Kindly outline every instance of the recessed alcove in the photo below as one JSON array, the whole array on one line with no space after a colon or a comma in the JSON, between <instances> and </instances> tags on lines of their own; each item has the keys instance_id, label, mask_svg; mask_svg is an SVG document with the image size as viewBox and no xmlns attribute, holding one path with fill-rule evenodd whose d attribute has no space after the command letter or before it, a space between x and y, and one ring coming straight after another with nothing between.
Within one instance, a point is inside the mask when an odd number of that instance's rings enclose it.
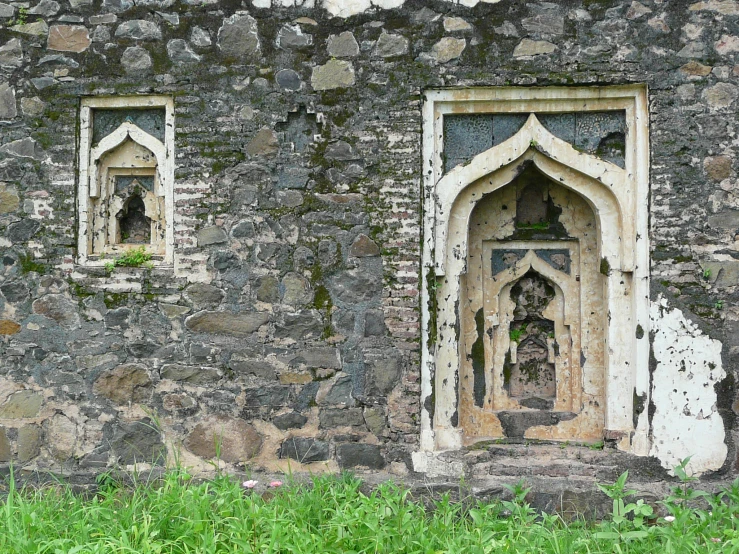
<instances>
[{"instance_id":1,"label":"recessed alcove","mask_svg":"<svg viewBox=\"0 0 739 554\"><path fill-rule=\"evenodd\" d=\"M492 439L608 442L626 451L645 456L649 450L647 414L632 399L649 395L649 341L639 340L649 328L647 216L648 164L646 97L644 86L562 88L500 88L426 91L424 110L424 187L422 407L421 451L430 454Z\"/></svg>"},{"instance_id":2,"label":"recessed alcove","mask_svg":"<svg viewBox=\"0 0 739 554\"><path fill-rule=\"evenodd\" d=\"M171 263L173 255L173 181L174 177L173 152L174 125L172 98L143 96L134 97L86 98L82 100L80 123L80 165L78 205L79 217L78 263L96 265L104 264L106 256L120 254L130 249L143 247L151 255L154 263Z\"/></svg>"}]
</instances>

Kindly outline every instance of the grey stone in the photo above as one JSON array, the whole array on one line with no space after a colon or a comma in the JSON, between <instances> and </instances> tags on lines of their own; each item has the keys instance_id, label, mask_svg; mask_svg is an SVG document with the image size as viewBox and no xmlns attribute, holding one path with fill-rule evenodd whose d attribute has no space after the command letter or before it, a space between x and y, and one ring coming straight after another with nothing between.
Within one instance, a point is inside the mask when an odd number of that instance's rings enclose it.
<instances>
[{"instance_id":1,"label":"grey stone","mask_svg":"<svg viewBox=\"0 0 739 554\"><path fill-rule=\"evenodd\" d=\"M153 65L151 57L147 50L139 46L127 47L121 58L121 63L126 73L136 73L149 70Z\"/></svg>"},{"instance_id":2,"label":"grey stone","mask_svg":"<svg viewBox=\"0 0 739 554\"><path fill-rule=\"evenodd\" d=\"M273 276L268 275L258 279L258 287L256 293L256 297L258 301L269 303L273 303L279 301L279 281Z\"/></svg>"},{"instance_id":3,"label":"grey stone","mask_svg":"<svg viewBox=\"0 0 739 554\"><path fill-rule=\"evenodd\" d=\"M20 204L20 199L16 188L2 184L0 184L0 214L11 213L17 210Z\"/></svg>"},{"instance_id":4,"label":"grey stone","mask_svg":"<svg viewBox=\"0 0 739 554\"><path fill-rule=\"evenodd\" d=\"M123 307L107 311L104 318L106 328L111 329L124 330L129 328L129 322L128 320L131 314L131 309Z\"/></svg>"},{"instance_id":5,"label":"grey stone","mask_svg":"<svg viewBox=\"0 0 739 554\"><path fill-rule=\"evenodd\" d=\"M173 63L185 64L199 62L201 58L193 51L185 40L181 39L173 39L168 42L166 47L168 56Z\"/></svg>"},{"instance_id":6,"label":"grey stone","mask_svg":"<svg viewBox=\"0 0 739 554\"><path fill-rule=\"evenodd\" d=\"M108 43L111 39L111 33L109 27L102 25L96 27L93 31L91 38L92 42L97 43ZM141 69L147 69L145 67ZM123 68L126 70L126 67ZM125 51L124 54L125 57ZM123 56L122 59L123 62Z\"/></svg>"},{"instance_id":7,"label":"grey stone","mask_svg":"<svg viewBox=\"0 0 739 554\"><path fill-rule=\"evenodd\" d=\"M15 38L10 40L1 47L0 48L0 66L19 67L23 62L23 55L22 44L20 39ZM2 96L3 87L7 87L9 85L5 84L0 86L0 105L3 103Z\"/></svg>"},{"instance_id":8,"label":"grey stone","mask_svg":"<svg viewBox=\"0 0 739 554\"><path fill-rule=\"evenodd\" d=\"M347 58L356 57L359 53L359 46L353 34L347 30L337 35L330 35L327 42L327 49L329 56L336 58Z\"/></svg>"},{"instance_id":9,"label":"grey stone","mask_svg":"<svg viewBox=\"0 0 739 554\"><path fill-rule=\"evenodd\" d=\"M310 438L295 437L285 440L282 444L280 450L280 458L290 458L296 460L301 463L308 463L329 460L329 445L328 443Z\"/></svg>"},{"instance_id":10,"label":"grey stone","mask_svg":"<svg viewBox=\"0 0 739 554\"><path fill-rule=\"evenodd\" d=\"M384 396L390 393L399 382L401 373L400 363L397 357L391 352L387 351L381 356L372 358L366 361L368 386L370 392Z\"/></svg>"},{"instance_id":11,"label":"grey stone","mask_svg":"<svg viewBox=\"0 0 739 554\"><path fill-rule=\"evenodd\" d=\"M458 17L449 17L444 17L443 24L444 30L448 32L455 32L471 30L472 26L468 22L462 18Z\"/></svg>"},{"instance_id":12,"label":"grey stone","mask_svg":"<svg viewBox=\"0 0 739 554\"><path fill-rule=\"evenodd\" d=\"M230 269L238 269L241 265L241 260L234 252L226 250L221 250L214 253L211 257L211 263L214 268L220 271L226 271Z\"/></svg>"},{"instance_id":13,"label":"grey stone","mask_svg":"<svg viewBox=\"0 0 739 554\"><path fill-rule=\"evenodd\" d=\"M441 16L441 15L427 7L424 7L419 10L413 13L411 17L411 22L416 25L421 24L425 24L437 21Z\"/></svg>"},{"instance_id":14,"label":"grey stone","mask_svg":"<svg viewBox=\"0 0 739 554\"><path fill-rule=\"evenodd\" d=\"M30 291L27 285L22 281L9 281L11 282L6 282L0 285L0 292L7 301L11 303L18 303L25 302L29 297ZM2 199L1 195L0 199Z\"/></svg>"},{"instance_id":15,"label":"grey stone","mask_svg":"<svg viewBox=\"0 0 739 554\"><path fill-rule=\"evenodd\" d=\"M172 27L178 27L180 22L179 14L175 13L167 13L156 11L157 15L161 17L166 23Z\"/></svg>"},{"instance_id":16,"label":"grey stone","mask_svg":"<svg viewBox=\"0 0 739 554\"><path fill-rule=\"evenodd\" d=\"M331 59L324 65L313 67L311 79L311 84L314 90L318 91L349 87L355 85L355 73L351 63L341 60Z\"/></svg>"},{"instance_id":17,"label":"grey stone","mask_svg":"<svg viewBox=\"0 0 739 554\"><path fill-rule=\"evenodd\" d=\"M311 348L301 349L297 355L289 358L289 367L298 367L303 365L309 368L318 368L341 369L342 366L338 350L333 347L319 347Z\"/></svg>"},{"instance_id":18,"label":"grey stone","mask_svg":"<svg viewBox=\"0 0 739 554\"><path fill-rule=\"evenodd\" d=\"M162 39L162 35L161 30L158 25L153 22L145 20L134 20L127 21L119 25L116 30L115 35L118 38L147 41L157 41Z\"/></svg>"},{"instance_id":19,"label":"grey stone","mask_svg":"<svg viewBox=\"0 0 739 554\"><path fill-rule=\"evenodd\" d=\"M739 90L736 86L729 83L718 83L703 91L702 97L712 108L719 109L723 109L727 108L733 104L739 94Z\"/></svg>"},{"instance_id":20,"label":"grey stone","mask_svg":"<svg viewBox=\"0 0 739 554\"><path fill-rule=\"evenodd\" d=\"M431 54L438 63L446 63L452 60L460 57L466 46L466 40L462 38L443 37L443 38L433 45Z\"/></svg>"},{"instance_id":21,"label":"grey stone","mask_svg":"<svg viewBox=\"0 0 739 554\"><path fill-rule=\"evenodd\" d=\"M111 442L111 446L121 464L129 464L147 462L163 466L166 461L166 448L162 441L161 434L151 419L145 418L141 420L129 422L118 422Z\"/></svg>"},{"instance_id":22,"label":"grey stone","mask_svg":"<svg viewBox=\"0 0 739 554\"><path fill-rule=\"evenodd\" d=\"M308 418L297 412L293 411L273 418L273 424L279 429L285 431L289 429L302 427L308 420Z\"/></svg>"},{"instance_id":23,"label":"grey stone","mask_svg":"<svg viewBox=\"0 0 739 554\"><path fill-rule=\"evenodd\" d=\"M257 389L246 389L244 392L244 406L243 415L248 419L255 417L267 417L271 414L284 408L289 407L291 386L274 385L261 387Z\"/></svg>"},{"instance_id":24,"label":"grey stone","mask_svg":"<svg viewBox=\"0 0 739 554\"><path fill-rule=\"evenodd\" d=\"M76 446L78 431L76 424L62 413L57 413L45 422L44 427L45 440L49 450L54 459L60 461L64 461L73 456L76 450Z\"/></svg>"},{"instance_id":25,"label":"grey stone","mask_svg":"<svg viewBox=\"0 0 739 554\"><path fill-rule=\"evenodd\" d=\"M295 91L301 90L302 82L299 74L293 70L289 69L284 69L277 72L275 76L276 83L284 90Z\"/></svg>"},{"instance_id":26,"label":"grey stone","mask_svg":"<svg viewBox=\"0 0 739 554\"><path fill-rule=\"evenodd\" d=\"M43 151L34 139L28 137L23 139L15 140L0 147L0 152L19 157L25 157L37 159L43 158Z\"/></svg>"},{"instance_id":27,"label":"grey stone","mask_svg":"<svg viewBox=\"0 0 739 554\"><path fill-rule=\"evenodd\" d=\"M40 20L30 23L18 24L11 27L12 30L19 33L35 36L46 36L49 30L48 26L44 20Z\"/></svg>"},{"instance_id":28,"label":"grey stone","mask_svg":"<svg viewBox=\"0 0 739 554\"><path fill-rule=\"evenodd\" d=\"M37 78L31 78L31 82L37 90L42 90L51 86L57 82L53 78L49 77L39 77Z\"/></svg>"},{"instance_id":29,"label":"grey stone","mask_svg":"<svg viewBox=\"0 0 739 554\"><path fill-rule=\"evenodd\" d=\"M5 427L0 427L0 462L9 462L12 457L12 453L10 441L8 439Z\"/></svg>"},{"instance_id":30,"label":"grey stone","mask_svg":"<svg viewBox=\"0 0 739 554\"><path fill-rule=\"evenodd\" d=\"M326 148L324 156L327 160L348 161L359 159L355 153L351 145L344 141L340 140L335 142L330 143Z\"/></svg>"},{"instance_id":31,"label":"grey stone","mask_svg":"<svg viewBox=\"0 0 739 554\"><path fill-rule=\"evenodd\" d=\"M93 393L101 395L120 405L146 401L151 393L152 382L144 366L137 364L125 364L104 372L97 378L93 385Z\"/></svg>"},{"instance_id":32,"label":"grey stone","mask_svg":"<svg viewBox=\"0 0 739 554\"><path fill-rule=\"evenodd\" d=\"M326 396L324 397L323 404L332 406L339 405L354 406L354 400L352 396L353 385L351 376L343 376L338 378Z\"/></svg>"},{"instance_id":33,"label":"grey stone","mask_svg":"<svg viewBox=\"0 0 739 554\"><path fill-rule=\"evenodd\" d=\"M310 311L303 311L296 314L285 314L282 323L275 324L275 336L278 338L290 338L296 340L304 340L316 337L320 337L324 328L322 320L318 315L318 312L313 313Z\"/></svg>"},{"instance_id":34,"label":"grey stone","mask_svg":"<svg viewBox=\"0 0 739 554\"><path fill-rule=\"evenodd\" d=\"M104 11L115 13L120 13L128 10L134 6L133 0L103 0L102 6ZM77 3L80 5L88 4L92 4L92 0L70 0Z\"/></svg>"},{"instance_id":35,"label":"grey stone","mask_svg":"<svg viewBox=\"0 0 739 554\"><path fill-rule=\"evenodd\" d=\"M42 115L46 108L47 104L37 97L25 97L21 99L21 106L22 110L25 115L35 116Z\"/></svg>"},{"instance_id":36,"label":"grey stone","mask_svg":"<svg viewBox=\"0 0 739 554\"><path fill-rule=\"evenodd\" d=\"M686 58L703 58L707 55L707 50L706 46L703 42L697 41L692 41L685 45L677 54L679 57Z\"/></svg>"},{"instance_id":37,"label":"grey stone","mask_svg":"<svg viewBox=\"0 0 739 554\"><path fill-rule=\"evenodd\" d=\"M339 309L333 311L332 318L332 323L335 329L340 333L348 335L353 333L355 329L355 323L356 319L354 311L349 310Z\"/></svg>"},{"instance_id":38,"label":"grey stone","mask_svg":"<svg viewBox=\"0 0 739 554\"><path fill-rule=\"evenodd\" d=\"M304 203L304 199L303 195L299 192L295 190L278 190L275 196L280 205L286 207L290 208L294 208L303 204Z\"/></svg>"},{"instance_id":39,"label":"grey stone","mask_svg":"<svg viewBox=\"0 0 739 554\"><path fill-rule=\"evenodd\" d=\"M319 415L319 428L324 429L340 427L364 427L364 420L361 408L325 408L320 410Z\"/></svg>"},{"instance_id":40,"label":"grey stone","mask_svg":"<svg viewBox=\"0 0 739 554\"><path fill-rule=\"evenodd\" d=\"M160 371L160 377L163 379L169 379L175 381L181 381L193 384L203 384L216 382L221 379L221 374L216 368L200 366L190 366L179 364L165 364Z\"/></svg>"},{"instance_id":41,"label":"grey stone","mask_svg":"<svg viewBox=\"0 0 739 554\"><path fill-rule=\"evenodd\" d=\"M12 18L15 13L15 7L9 4L4 3L0 3L0 18Z\"/></svg>"},{"instance_id":42,"label":"grey stone","mask_svg":"<svg viewBox=\"0 0 739 554\"><path fill-rule=\"evenodd\" d=\"M364 409L364 415L365 423L370 431L377 436L383 436L387 428L387 424L384 410L380 407L369 407Z\"/></svg>"},{"instance_id":43,"label":"grey stone","mask_svg":"<svg viewBox=\"0 0 739 554\"><path fill-rule=\"evenodd\" d=\"M542 12L531 17L522 19L521 24L526 31L533 34L542 35L561 35L564 31L564 16L557 12L557 8L544 10Z\"/></svg>"},{"instance_id":44,"label":"grey stone","mask_svg":"<svg viewBox=\"0 0 739 554\"><path fill-rule=\"evenodd\" d=\"M79 67L79 63L75 60L69 57L59 54L54 55L50 55L42 57L36 64L40 66L46 64L53 64L66 65L70 67L75 68Z\"/></svg>"},{"instance_id":45,"label":"grey stone","mask_svg":"<svg viewBox=\"0 0 739 554\"><path fill-rule=\"evenodd\" d=\"M286 49L298 49L310 46L313 42L313 37L309 34L304 34L300 26L298 25L283 25L278 32L276 41L279 48Z\"/></svg>"},{"instance_id":46,"label":"grey stone","mask_svg":"<svg viewBox=\"0 0 739 554\"><path fill-rule=\"evenodd\" d=\"M245 463L257 455L262 445L262 438L253 427L243 420L234 418L219 416L211 416L195 427L185 440L184 444L187 449L198 456L209 459L218 458L228 463Z\"/></svg>"},{"instance_id":47,"label":"grey stone","mask_svg":"<svg viewBox=\"0 0 739 554\"><path fill-rule=\"evenodd\" d=\"M272 381L276 378L276 372L274 366L267 361L257 360L234 360L233 357L229 363L230 369L240 374L247 375L252 375L259 378Z\"/></svg>"},{"instance_id":48,"label":"grey stone","mask_svg":"<svg viewBox=\"0 0 739 554\"><path fill-rule=\"evenodd\" d=\"M23 463L28 462L40 454L41 442L41 429L36 425L25 425L18 430L17 445L17 456L19 461Z\"/></svg>"},{"instance_id":49,"label":"grey stone","mask_svg":"<svg viewBox=\"0 0 739 554\"><path fill-rule=\"evenodd\" d=\"M224 243L228 242L228 238L226 233L222 227L216 226L212 226L201 229L198 234L198 245L202 247L210 245Z\"/></svg>"},{"instance_id":50,"label":"grey stone","mask_svg":"<svg viewBox=\"0 0 739 554\"><path fill-rule=\"evenodd\" d=\"M66 329L72 329L80 326L80 318L77 304L60 294L48 294L33 301L33 312L53 320Z\"/></svg>"},{"instance_id":51,"label":"grey stone","mask_svg":"<svg viewBox=\"0 0 739 554\"><path fill-rule=\"evenodd\" d=\"M336 446L336 455L338 463L341 468L365 467L369 469L383 469L386 465L379 446L367 444L355 443L344 443Z\"/></svg>"},{"instance_id":52,"label":"grey stone","mask_svg":"<svg viewBox=\"0 0 739 554\"><path fill-rule=\"evenodd\" d=\"M201 283L195 283L188 286L185 292L186 298L192 302L195 306L199 307L219 304L225 295L224 291L212 285Z\"/></svg>"},{"instance_id":53,"label":"grey stone","mask_svg":"<svg viewBox=\"0 0 739 554\"><path fill-rule=\"evenodd\" d=\"M253 238L255 235L255 231L253 222L249 221L241 221L232 227L231 233L234 238Z\"/></svg>"},{"instance_id":54,"label":"grey stone","mask_svg":"<svg viewBox=\"0 0 739 554\"><path fill-rule=\"evenodd\" d=\"M513 58L519 58L533 56L550 54L557 50L557 47L551 42L539 40L533 40L525 38L515 47L513 54Z\"/></svg>"},{"instance_id":55,"label":"grey stone","mask_svg":"<svg viewBox=\"0 0 739 554\"><path fill-rule=\"evenodd\" d=\"M17 112L15 90L7 83L2 83L0 86L0 119L8 120L17 117Z\"/></svg>"},{"instance_id":56,"label":"grey stone","mask_svg":"<svg viewBox=\"0 0 739 554\"><path fill-rule=\"evenodd\" d=\"M633 0L626 14L626 18L632 20L637 19L650 13L653 11L639 2L635 0Z\"/></svg>"},{"instance_id":57,"label":"grey stone","mask_svg":"<svg viewBox=\"0 0 739 554\"><path fill-rule=\"evenodd\" d=\"M60 4L53 0L41 0L37 5L27 11L28 14L39 15L46 17L54 16L58 13L60 9Z\"/></svg>"},{"instance_id":58,"label":"grey stone","mask_svg":"<svg viewBox=\"0 0 739 554\"><path fill-rule=\"evenodd\" d=\"M495 33L508 37L519 37L518 31L514 24L509 21L505 21L499 26L494 28Z\"/></svg>"},{"instance_id":59,"label":"grey stone","mask_svg":"<svg viewBox=\"0 0 739 554\"><path fill-rule=\"evenodd\" d=\"M194 26L191 31L190 36L190 41L195 47L204 48L211 46L212 44L210 33L206 30L198 26Z\"/></svg>"},{"instance_id":60,"label":"grey stone","mask_svg":"<svg viewBox=\"0 0 739 554\"><path fill-rule=\"evenodd\" d=\"M310 283L306 278L294 272L290 272L282 279L281 288L282 303L286 305L295 306L302 306L312 301L313 297L313 291L311 290Z\"/></svg>"},{"instance_id":61,"label":"grey stone","mask_svg":"<svg viewBox=\"0 0 739 554\"><path fill-rule=\"evenodd\" d=\"M194 332L222 334L238 337L245 337L250 335L269 321L270 317L268 313L260 312L242 312L238 313L207 311L201 311L187 318L185 322L187 328Z\"/></svg>"},{"instance_id":62,"label":"grey stone","mask_svg":"<svg viewBox=\"0 0 739 554\"><path fill-rule=\"evenodd\" d=\"M289 167L283 169L278 175L278 187L284 189L304 189L309 179L310 174L308 169L300 167Z\"/></svg>"},{"instance_id":63,"label":"grey stone","mask_svg":"<svg viewBox=\"0 0 739 554\"><path fill-rule=\"evenodd\" d=\"M98 25L111 24L117 22L117 15L110 13L109 14L95 15L89 17L89 21L90 25Z\"/></svg>"},{"instance_id":64,"label":"grey stone","mask_svg":"<svg viewBox=\"0 0 739 554\"><path fill-rule=\"evenodd\" d=\"M382 310L368 310L365 314L365 337L374 336L383 336L387 333L387 329L385 322L384 314Z\"/></svg>"},{"instance_id":65,"label":"grey stone","mask_svg":"<svg viewBox=\"0 0 739 554\"><path fill-rule=\"evenodd\" d=\"M391 57L400 56L408 53L409 49L409 41L401 35L391 34L383 32L378 39L373 52L374 56L386 58Z\"/></svg>"},{"instance_id":66,"label":"grey stone","mask_svg":"<svg viewBox=\"0 0 739 554\"><path fill-rule=\"evenodd\" d=\"M12 394L4 404L0 406L0 419L10 419L31 418L37 416L43 403L43 396L39 393L28 389Z\"/></svg>"},{"instance_id":67,"label":"grey stone","mask_svg":"<svg viewBox=\"0 0 739 554\"><path fill-rule=\"evenodd\" d=\"M382 278L367 271L359 270L351 270L338 273L329 280L329 290L333 299L343 304L350 305L355 305L362 302L366 302L374 299L378 299L382 289Z\"/></svg>"},{"instance_id":68,"label":"grey stone","mask_svg":"<svg viewBox=\"0 0 739 554\"><path fill-rule=\"evenodd\" d=\"M230 57L248 60L252 58L260 53L260 44L258 33L256 20L251 16L241 13L237 13L224 19L221 27L218 32L218 46L224 55Z\"/></svg>"}]
</instances>

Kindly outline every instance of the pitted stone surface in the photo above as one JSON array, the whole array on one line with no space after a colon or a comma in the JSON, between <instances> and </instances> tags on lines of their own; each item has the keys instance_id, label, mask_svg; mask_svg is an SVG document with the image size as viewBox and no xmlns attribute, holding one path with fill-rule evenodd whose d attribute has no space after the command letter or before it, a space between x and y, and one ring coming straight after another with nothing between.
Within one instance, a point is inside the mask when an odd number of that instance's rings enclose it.
<instances>
[{"instance_id":1,"label":"pitted stone surface","mask_svg":"<svg viewBox=\"0 0 739 554\"><path fill-rule=\"evenodd\" d=\"M351 63L341 60L331 60L322 66L315 66L312 73L311 82L312 87L317 91L327 90L350 87L355 84L355 73Z\"/></svg>"},{"instance_id":2,"label":"pitted stone surface","mask_svg":"<svg viewBox=\"0 0 739 554\"><path fill-rule=\"evenodd\" d=\"M121 38L145 41L156 41L162 39L162 34L160 28L153 22L145 20L134 20L121 23L116 29L115 36Z\"/></svg>"},{"instance_id":3,"label":"pitted stone surface","mask_svg":"<svg viewBox=\"0 0 739 554\"><path fill-rule=\"evenodd\" d=\"M240 58L245 57L247 58L259 54L260 50L260 42L258 34L256 20L248 14L238 13L224 19L223 24L218 32L218 45L222 53L227 56Z\"/></svg>"},{"instance_id":4,"label":"pitted stone surface","mask_svg":"<svg viewBox=\"0 0 739 554\"><path fill-rule=\"evenodd\" d=\"M247 336L254 332L270 320L269 314L258 312L232 313L224 312L202 311L191 316L186 319L186 324L187 328L195 332L204 333L220 333L232 336L241 337Z\"/></svg>"},{"instance_id":5,"label":"pitted stone surface","mask_svg":"<svg viewBox=\"0 0 739 554\"><path fill-rule=\"evenodd\" d=\"M142 402L148 399L152 382L145 367L135 364L121 365L113 370L104 372L97 378L93 386L93 392L104 396L117 404L126 404L130 402Z\"/></svg>"},{"instance_id":6,"label":"pitted stone surface","mask_svg":"<svg viewBox=\"0 0 739 554\"><path fill-rule=\"evenodd\" d=\"M50 28L48 38L47 49L52 50L74 52L80 53L90 47L91 41L87 27L75 25L55 25Z\"/></svg>"},{"instance_id":7,"label":"pitted stone surface","mask_svg":"<svg viewBox=\"0 0 739 554\"><path fill-rule=\"evenodd\" d=\"M193 453L207 459L211 459L218 456L223 460L230 463L246 463L258 453L262 443L262 438L251 425L240 419L217 416L212 416L207 418L193 429L185 441L184 446Z\"/></svg>"}]
</instances>

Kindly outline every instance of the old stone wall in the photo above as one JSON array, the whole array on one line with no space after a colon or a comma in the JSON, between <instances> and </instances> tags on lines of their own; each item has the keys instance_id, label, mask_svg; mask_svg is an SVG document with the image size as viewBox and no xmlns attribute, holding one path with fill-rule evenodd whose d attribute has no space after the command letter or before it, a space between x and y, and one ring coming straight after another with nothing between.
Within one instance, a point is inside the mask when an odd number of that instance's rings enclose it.
<instances>
[{"instance_id":1,"label":"old stone wall","mask_svg":"<svg viewBox=\"0 0 739 554\"><path fill-rule=\"evenodd\" d=\"M420 469L431 475L464 472L479 478L545 475L553 478L605 479L631 466L644 481L665 478L664 470L699 446L712 454L695 471L728 479L736 470L734 375L739 351L738 262L737 100L739 96L739 1L571 0L563 2L457 1L267 0L34 0L0 4L0 462L32 470L88 475L119 465L180 463L207 471L215 458L230 469L292 470L383 469L401 476ZM425 89L451 87L611 85L645 83L649 90L651 299L653 383L648 407L653 457L559 445L497 445L414 466L411 454L420 450L421 377L420 350L422 108ZM174 263L147 267L107 267L77 263L80 98L161 94L174 99Z\"/></svg>"}]
</instances>

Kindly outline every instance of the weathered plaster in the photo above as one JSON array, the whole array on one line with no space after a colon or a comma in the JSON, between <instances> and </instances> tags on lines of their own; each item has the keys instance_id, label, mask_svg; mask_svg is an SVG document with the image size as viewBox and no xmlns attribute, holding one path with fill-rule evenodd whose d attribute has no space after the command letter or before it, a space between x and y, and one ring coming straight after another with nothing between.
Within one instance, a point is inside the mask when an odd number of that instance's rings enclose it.
<instances>
[{"instance_id":1,"label":"weathered plaster","mask_svg":"<svg viewBox=\"0 0 739 554\"><path fill-rule=\"evenodd\" d=\"M655 408L652 420L652 443L649 454L658 458L665 469L671 469L689 456L688 471L697 475L720 469L726 458L728 450L725 441L724 423L718 412L715 386L726 376L721 357L722 343L708 337L677 308L670 308L666 299L661 296L651 304L650 314L653 336L653 353L657 363L652 378L652 391L651 398Z\"/></svg>"}]
</instances>

